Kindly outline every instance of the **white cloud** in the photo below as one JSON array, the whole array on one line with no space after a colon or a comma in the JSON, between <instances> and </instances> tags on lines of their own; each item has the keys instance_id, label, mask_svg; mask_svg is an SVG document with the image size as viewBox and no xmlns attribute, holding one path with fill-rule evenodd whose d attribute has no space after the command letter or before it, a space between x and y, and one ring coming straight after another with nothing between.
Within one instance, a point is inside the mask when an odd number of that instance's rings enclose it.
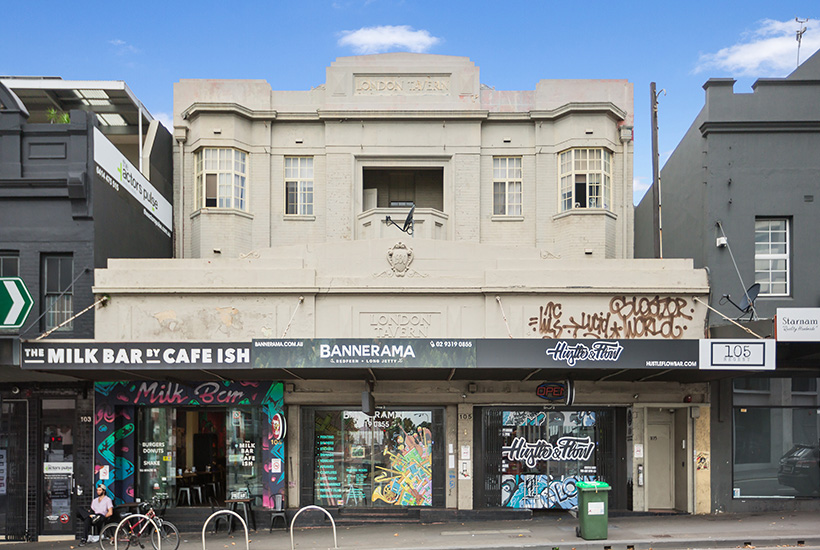
<instances>
[{"instance_id":1,"label":"white cloud","mask_svg":"<svg viewBox=\"0 0 820 550\"><path fill-rule=\"evenodd\" d=\"M797 50L796 31L801 27L794 19L783 21L766 19L759 22L758 28L745 33L739 42L713 53L701 54L693 73L722 71L739 76L785 76L796 68L797 58ZM800 51L800 61L804 61L820 48L820 24L815 20L811 19L803 25L808 29L803 36Z\"/></svg>"},{"instance_id":2,"label":"white cloud","mask_svg":"<svg viewBox=\"0 0 820 550\"><path fill-rule=\"evenodd\" d=\"M109 40L109 44L115 47L116 53L119 55L131 54L135 54L140 53L140 50L137 48L120 39L112 39L114 40Z\"/></svg>"},{"instance_id":3,"label":"white cloud","mask_svg":"<svg viewBox=\"0 0 820 550\"><path fill-rule=\"evenodd\" d=\"M173 132L173 116L168 113L162 112L157 113L153 113L154 118L160 122L169 132Z\"/></svg>"},{"instance_id":4,"label":"white cloud","mask_svg":"<svg viewBox=\"0 0 820 550\"><path fill-rule=\"evenodd\" d=\"M356 54L369 54L380 53L391 50L406 50L411 52L420 53L427 51L434 45L440 42L439 38L432 36L425 30L415 30L408 26L380 26L376 27L367 27L352 31L343 31L338 42L340 46L351 46Z\"/></svg>"}]
</instances>

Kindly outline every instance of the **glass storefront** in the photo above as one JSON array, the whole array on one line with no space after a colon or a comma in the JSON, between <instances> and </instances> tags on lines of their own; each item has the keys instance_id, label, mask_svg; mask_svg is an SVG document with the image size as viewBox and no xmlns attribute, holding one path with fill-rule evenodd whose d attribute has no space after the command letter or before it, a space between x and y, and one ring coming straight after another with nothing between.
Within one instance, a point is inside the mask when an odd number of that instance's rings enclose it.
<instances>
[{"instance_id":1,"label":"glass storefront","mask_svg":"<svg viewBox=\"0 0 820 550\"><path fill-rule=\"evenodd\" d=\"M820 498L820 419L818 413L817 378L734 379L733 497L738 498L790 498L799 497Z\"/></svg>"},{"instance_id":2,"label":"glass storefront","mask_svg":"<svg viewBox=\"0 0 820 550\"><path fill-rule=\"evenodd\" d=\"M284 448L285 424L281 383L259 382L207 382L191 387L170 383L146 382L96 383L96 470L98 478L106 485L116 504L135 500L166 499L170 505L209 505L229 499L250 499L253 506L272 508L276 495L284 494Z\"/></svg>"},{"instance_id":3,"label":"glass storefront","mask_svg":"<svg viewBox=\"0 0 820 550\"><path fill-rule=\"evenodd\" d=\"M478 488L480 494L477 501L483 501L486 506L531 509L568 509L577 507L577 482L599 480L610 481L607 470L612 468L612 412L607 410L541 410L490 408L484 410L482 417L483 457L483 483Z\"/></svg>"},{"instance_id":4,"label":"glass storefront","mask_svg":"<svg viewBox=\"0 0 820 550\"><path fill-rule=\"evenodd\" d=\"M441 505L443 478L441 439L443 431L441 410L379 410L372 417L359 411L324 408L309 410L306 415L312 432L312 501L320 506L377 507L399 506L408 507Z\"/></svg>"}]
</instances>

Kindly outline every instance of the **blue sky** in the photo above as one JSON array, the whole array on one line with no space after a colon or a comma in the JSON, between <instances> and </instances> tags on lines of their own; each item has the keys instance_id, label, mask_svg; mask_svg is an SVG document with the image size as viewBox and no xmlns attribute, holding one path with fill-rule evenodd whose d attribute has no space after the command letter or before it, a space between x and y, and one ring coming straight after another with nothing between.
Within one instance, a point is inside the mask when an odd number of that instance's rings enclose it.
<instances>
[{"instance_id":1,"label":"blue sky","mask_svg":"<svg viewBox=\"0 0 820 550\"><path fill-rule=\"evenodd\" d=\"M560 2L545 0L495 2L378 0L188 2L144 0L140 2L58 2L33 0L7 3L3 8L5 23L0 38L0 75L44 75L75 79L124 80L152 114L170 127L173 83L182 78L262 78L278 90L305 90L325 82L325 69L336 57L390 51L409 51L469 57L481 70L481 82L500 90L532 90L540 78L627 79L635 86L635 197L636 203L651 181L651 148L649 118L649 84L653 81L667 93L659 97L659 146L662 166L703 106L703 83L710 77L736 77L735 92L750 92L755 78L785 76L797 66L796 17L808 19L800 53L801 62L820 48L820 4L816 1L771 0L662 2Z\"/></svg>"}]
</instances>

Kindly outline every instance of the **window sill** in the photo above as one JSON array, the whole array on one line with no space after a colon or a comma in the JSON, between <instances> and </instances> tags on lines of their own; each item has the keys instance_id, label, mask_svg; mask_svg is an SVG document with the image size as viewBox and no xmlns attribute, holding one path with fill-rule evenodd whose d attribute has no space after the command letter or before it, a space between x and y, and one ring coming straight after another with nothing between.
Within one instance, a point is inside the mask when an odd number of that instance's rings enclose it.
<instances>
[{"instance_id":1,"label":"window sill","mask_svg":"<svg viewBox=\"0 0 820 550\"><path fill-rule=\"evenodd\" d=\"M496 215L491 215L491 221L506 222L523 222L525 218L522 216L518 216Z\"/></svg>"},{"instance_id":2,"label":"window sill","mask_svg":"<svg viewBox=\"0 0 820 550\"><path fill-rule=\"evenodd\" d=\"M617 219L617 215L610 211L605 209L587 208L576 208L574 209L562 212L553 216L553 220L556 220L571 216L607 216L613 219Z\"/></svg>"},{"instance_id":3,"label":"window sill","mask_svg":"<svg viewBox=\"0 0 820 550\"><path fill-rule=\"evenodd\" d=\"M284 221L316 221L316 215L284 215L283 218Z\"/></svg>"},{"instance_id":4,"label":"window sill","mask_svg":"<svg viewBox=\"0 0 820 550\"><path fill-rule=\"evenodd\" d=\"M202 215L234 215L247 218L252 220L254 216L248 212L241 210L230 208L226 208L206 207L194 211L190 216L191 220Z\"/></svg>"}]
</instances>

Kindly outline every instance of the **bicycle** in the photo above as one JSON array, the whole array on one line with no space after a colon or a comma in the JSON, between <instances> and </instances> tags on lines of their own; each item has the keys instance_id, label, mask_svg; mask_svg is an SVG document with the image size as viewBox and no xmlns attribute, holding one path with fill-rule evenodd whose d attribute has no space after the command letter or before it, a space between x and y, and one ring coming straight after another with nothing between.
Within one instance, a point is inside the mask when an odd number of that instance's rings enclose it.
<instances>
[{"instance_id":1,"label":"bicycle","mask_svg":"<svg viewBox=\"0 0 820 550\"><path fill-rule=\"evenodd\" d=\"M163 505L158 514L154 509L155 506L159 507L160 501L152 498L152 503L143 503L139 505L138 512L146 517L135 517L131 520L127 521L118 529L119 522L106 524L101 531L99 542L102 550L114 550L114 548L128 550L132 545L141 549L145 549L144 538L150 533L151 546L156 550L160 548L160 539L162 550L177 550L180 543L178 528L172 523L162 518L165 506ZM157 525L157 531L152 524L149 518Z\"/></svg>"}]
</instances>

